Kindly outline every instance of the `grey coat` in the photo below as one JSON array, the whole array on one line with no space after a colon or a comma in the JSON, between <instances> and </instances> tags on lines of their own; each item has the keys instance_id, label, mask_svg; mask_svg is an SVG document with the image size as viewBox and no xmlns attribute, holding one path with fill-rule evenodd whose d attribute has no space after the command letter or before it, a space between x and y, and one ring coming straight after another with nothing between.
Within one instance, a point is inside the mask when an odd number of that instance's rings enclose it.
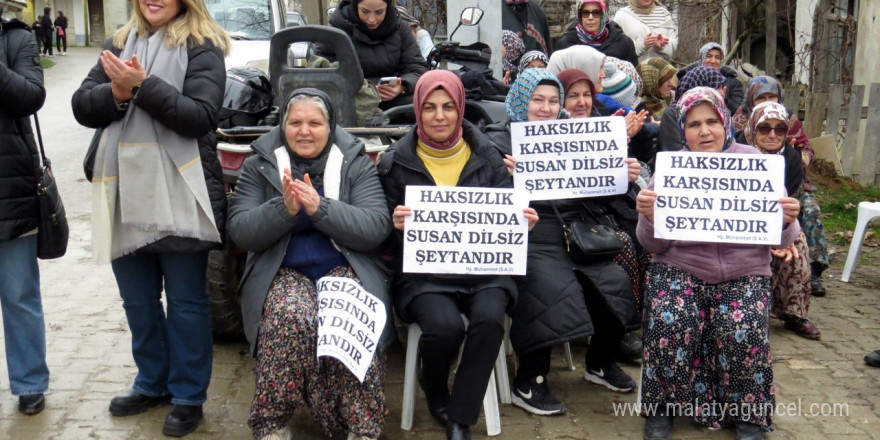
<instances>
[{"instance_id":1,"label":"grey coat","mask_svg":"<svg viewBox=\"0 0 880 440\"><path fill-rule=\"evenodd\" d=\"M246 160L230 204L228 230L232 241L248 252L247 264L240 285L244 328L252 353L256 354L256 344L264 303L273 280L281 266L296 219L287 213L282 196L280 179L274 154L280 128L277 127L251 144L255 154ZM382 350L394 339L389 290L390 276L382 261L378 247L390 233L392 226L383 191L373 163L366 153L362 143L337 126L334 134L336 144L344 154L339 201L322 197L319 209L311 218L315 227L333 240L356 273L365 289L382 300L388 313L386 325L378 347Z\"/></svg>"}]
</instances>

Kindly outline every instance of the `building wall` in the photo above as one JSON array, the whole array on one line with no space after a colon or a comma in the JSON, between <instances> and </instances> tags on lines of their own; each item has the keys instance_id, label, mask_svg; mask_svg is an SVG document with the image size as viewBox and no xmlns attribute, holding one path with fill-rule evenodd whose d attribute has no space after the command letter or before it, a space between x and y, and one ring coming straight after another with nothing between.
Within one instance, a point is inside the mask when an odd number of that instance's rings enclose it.
<instances>
[{"instance_id":1,"label":"building wall","mask_svg":"<svg viewBox=\"0 0 880 440\"><path fill-rule=\"evenodd\" d=\"M880 17L880 2L863 0L859 2L858 29L856 45L854 83L864 85L868 88L869 84L880 81L880 69L877 69L877 61L880 57L880 47L877 43L880 39L880 27L876 24ZM867 102L868 94L866 89L865 99Z\"/></svg>"},{"instance_id":2,"label":"building wall","mask_svg":"<svg viewBox=\"0 0 880 440\"><path fill-rule=\"evenodd\" d=\"M105 37L110 39L117 29L126 23L130 19L129 10L129 2L116 0L104 0L104 17Z\"/></svg>"}]
</instances>

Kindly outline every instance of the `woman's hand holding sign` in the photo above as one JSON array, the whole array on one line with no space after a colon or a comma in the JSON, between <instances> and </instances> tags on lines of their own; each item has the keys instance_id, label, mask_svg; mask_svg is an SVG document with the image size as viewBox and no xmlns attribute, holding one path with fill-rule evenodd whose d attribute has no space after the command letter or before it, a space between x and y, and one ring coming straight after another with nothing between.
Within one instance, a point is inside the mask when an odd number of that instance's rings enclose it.
<instances>
[{"instance_id":1,"label":"woman's hand holding sign","mask_svg":"<svg viewBox=\"0 0 880 440\"><path fill-rule=\"evenodd\" d=\"M412 209L406 206L397 205L394 210L392 216L393 225L395 229L402 231L404 230L405 218L412 215Z\"/></svg>"},{"instance_id":2,"label":"woman's hand holding sign","mask_svg":"<svg viewBox=\"0 0 880 440\"><path fill-rule=\"evenodd\" d=\"M639 192L636 199L636 210L641 214L645 216L649 222L653 223L654 219L654 207L656 199L656 192L646 189Z\"/></svg>"},{"instance_id":3,"label":"woman's hand holding sign","mask_svg":"<svg viewBox=\"0 0 880 440\"><path fill-rule=\"evenodd\" d=\"M626 158L626 161L628 169L628 180L630 183L636 181L640 174L640 164L637 159L633 158Z\"/></svg>"},{"instance_id":4,"label":"woman's hand holding sign","mask_svg":"<svg viewBox=\"0 0 880 440\"><path fill-rule=\"evenodd\" d=\"M794 198L790 197L784 197L779 199L779 203L782 205L783 215L783 224L787 225L793 222L797 219L800 209L800 205L798 200Z\"/></svg>"}]
</instances>

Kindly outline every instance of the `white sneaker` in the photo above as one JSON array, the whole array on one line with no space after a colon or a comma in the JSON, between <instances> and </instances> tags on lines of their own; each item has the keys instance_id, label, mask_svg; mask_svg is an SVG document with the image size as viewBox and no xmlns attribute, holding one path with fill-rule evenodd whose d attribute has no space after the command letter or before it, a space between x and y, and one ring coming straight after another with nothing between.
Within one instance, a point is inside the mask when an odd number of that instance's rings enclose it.
<instances>
[{"instance_id":1,"label":"white sneaker","mask_svg":"<svg viewBox=\"0 0 880 440\"><path fill-rule=\"evenodd\" d=\"M261 440L291 440L292 436L291 431L289 427L285 427L284 429L274 432L263 437Z\"/></svg>"},{"instance_id":2,"label":"white sneaker","mask_svg":"<svg viewBox=\"0 0 880 440\"><path fill-rule=\"evenodd\" d=\"M347 440L376 440L376 438L372 437L356 435L356 434L350 432L348 435Z\"/></svg>"}]
</instances>

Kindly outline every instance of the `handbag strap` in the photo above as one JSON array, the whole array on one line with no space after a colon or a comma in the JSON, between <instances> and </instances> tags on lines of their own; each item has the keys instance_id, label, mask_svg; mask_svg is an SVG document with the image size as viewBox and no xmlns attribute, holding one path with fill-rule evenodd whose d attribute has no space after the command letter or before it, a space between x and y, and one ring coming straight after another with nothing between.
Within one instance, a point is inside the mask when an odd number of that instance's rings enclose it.
<instances>
[{"instance_id":1,"label":"handbag strap","mask_svg":"<svg viewBox=\"0 0 880 440\"><path fill-rule=\"evenodd\" d=\"M51 164L48 158L45 153L41 132L39 121L36 111L33 115L40 153L42 163L44 167L51 169Z\"/></svg>"}]
</instances>

